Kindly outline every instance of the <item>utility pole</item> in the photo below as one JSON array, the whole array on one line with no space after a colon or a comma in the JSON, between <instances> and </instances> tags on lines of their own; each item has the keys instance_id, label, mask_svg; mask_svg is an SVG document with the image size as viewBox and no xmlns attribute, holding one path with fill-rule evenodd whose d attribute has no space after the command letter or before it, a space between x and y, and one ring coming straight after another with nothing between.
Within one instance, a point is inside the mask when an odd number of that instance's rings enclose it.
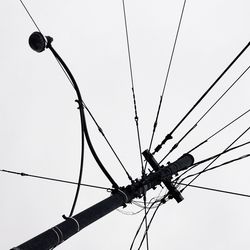
<instances>
[{"instance_id":1,"label":"utility pole","mask_svg":"<svg viewBox=\"0 0 250 250\"><path fill-rule=\"evenodd\" d=\"M131 203L134 198L140 198L147 191L159 185L163 182L169 190L169 197L173 198L179 203L183 198L180 193L171 182L172 176L183 170L189 168L194 162L193 156L189 154L185 154L174 162L166 166L160 166L149 151L147 150L143 152L143 154L146 160L151 166L153 170L150 174L146 175L140 180L134 180L132 184L125 187L119 187L112 192L111 196L72 217L66 218L66 220L42 233L37 236L18 246L11 249L12 250L49 250L54 248L90 224L96 221L102 217L127 203Z\"/></svg>"}]
</instances>

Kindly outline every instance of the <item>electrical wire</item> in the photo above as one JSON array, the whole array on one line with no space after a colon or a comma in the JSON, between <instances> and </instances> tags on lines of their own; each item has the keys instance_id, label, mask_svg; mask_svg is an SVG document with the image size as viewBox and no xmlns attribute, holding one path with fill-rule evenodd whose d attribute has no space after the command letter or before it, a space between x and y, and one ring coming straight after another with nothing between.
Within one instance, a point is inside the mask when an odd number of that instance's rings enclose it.
<instances>
[{"instance_id":1,"label":"electrical wire","mask_svg":"<svg viewBox=\"0 0 250 250\"><path fill-rule=\"evenodd\" d=\"M219 81L225 74L233 65L250 45L250 42L247 43L247 44L233 60L219 76L212 84L203 94L198 100L184 116L172 130L169 134L167 134L163 140L155 149L153 153L154 154L159 151L166 142L170 139L171 139L173 134L177 129L192 112L200 103L207 95L216 85Z\"/></svg>"},{"instance_id":2,"label":"electrical wire","mask_svg":"<svg viewBox=\"0 0 250 250\"><path fill-rule=\"evenodd\" d=\"M56 182L68 184L72 184L76 185L79 183L66 180L55 178L48 177L39 175L35 175L22 172L18 172L9 170L1 169L0 171L5 173L18 175L28 177L36 178L40 179L45 180ZM109 191L111 190L110 188L99 186L87 184L80 183L81 186L87 187Z\"/></svg>"},{"instance_id":3,"label":"electrical wire","mask_svg":"<svg viewBox=\"0 0 250 250\"><path fill-rule=\"evenodd\" d=\"M217 157L232 151L239 148L247 145L250 144L250 141L246 142L234 147L232 147L226 150L225 152L214 155L200 161L195 163L189 168L180 175L178 177L177 176L173 182L175 182L179 181L180 178L184 175L190 171L194 168L201 164L202 164Z\"/></svg>"},{"instance_id":4,"label":"electrical wire","mask_svg":"<svg viewBox=\"0 0 250 250\"><path fill-rule=\"evenodd\" d=\"M246 133L247 133L250 128L249 126L248 128L239 135L225 150L220 154L215 157L212 162L209 163L203 170L204 171L202 171L191 180L188 184L192 184L199 176L213 164L219 157L223 154L235 143ZM188 186L188 185L184 187L181 191L182 193Z\"/></svg>"},{"instance_id":5,"label":"electrical wire","mask_svg":"<svg viewBox=\"0 0 250 250\"><path fill-rule=\"evenodd\" d=\"M46 47L49 48L55 57L57 61L60 65L70 82L74 88L77 94L79 103L79 107L81 124L81 153L80 168L78 180L78 183L74 199L70 213L69 217L71 217L74 211L80 189L80 185L82 177L83 168L84 148L84 129L85 131L84 124L84 111L82 106L80 106L81 100L82 100L80 91L79 90L76 82L73 76L67 66L51 45L51 43L53 39L49 40L50 39L44 39L48 41L47 42ZM25 5L22 0L20 0L20 2L31 19L33 23L42 36L44 37L38 26ZM65 218L67 216L63 215L64 219Z\"/></svg>"},{"instance_id":6,"label":"electrical wire","mask_svg":"<svg viewBox=\"0 0 250 250\"><path fill-rule=\"evenodd\" d=\"M144 216L137 230L130 246L130 250L134 249L133 248L134 243L138 235L145 220L145 218L148 214L151 208L155 203L159 202L160 201L155 201L150 207L150 208L148 208L147 212Z\"/></svg>"},{"instance_id":7,"label":"electrical wire","mask_svg":"<svg viewBox=\"0 0 250 250\"><path fill-rule=\"evenodd\" d=\"M117 159L127 176L130 181L132 182L133 180L131 176L127 170L124 165L115 151L113 147L106 136L103 130L97 122L96 120L89 109L83 101L83 104L85 108L89 114L96 126L97 126L98 130L104 138L109 147Z\"/></svg>"},{"instance_id":8,"label":"electrical wire","mask_svg":"<svg viewBox=\"0 0 250 250\"><path fill-rule=\"evenodd\" d=\"M227 194L234 195L242 197L245 197L250 198L250 194L246 194L235 192L229 191L218 189L207 187L194 185L190 184L180 183L179 182L176 184L180 185L187 186L200 189L205 190L216 192Z\"/></svg>"},{"instance_id":9,"label":"electrical wire","mask_svg":"<svg viewBox=\"0 0 250 250\"><path fill-rule=\"evenodd\" d=\"M182 182L187 179L194 176L205 173L206 172L216 169L229 164L235 162L249 157L250 155L250 154L246 154L246 155L241 156L237 158L233 159L229 161L227 161L216 166L208 168L205 170L192 174L189 175L180 180L180 182Z\"/></svg>"},{"instance_id":10,"label":"electrical wire","mask_svg":"<svg viewBox=\"0 0 250 250\"><path fill-rule=\"evenodd\" d=\"M67 73L71 79L74 85L74 88L78 97L79 107L80 112L82 108L83 112L82 113L83 124L85 125L83 126L84 132L85 137L91 152L98 165L101 169L105 175L109 180L113 186L113 187L118 188L118 186L117 184L109 174L97 155L95 151L89 136L86 122L83 108L85 107L82 104L83 102L80 91L76 82L72 74L68 68L67 66L59 55L51 45L50 43L48 46L48 47L56 58L58 59L67 72Z\"/></svg>"},{"instance_id":11,"label":"electrical wire","mask_svg":"<svg viewBox=\"0 0 250 250\"><path fill-rule=\"evenodd\" d=\"M144 191L143 198L144 206L145 222L145 228L146 242L147 250L149 250L149 239L148 230L149 228L147 216L147 211L146 204L147 200L146 195L146 191Z\"/></svg>"},{"instance_id":12,"label":"electrical wire","mask_svg":"<svg viewBox=\"0 0 250 250\"><path fill-rule=\"evenodd\" d=\"M193 152L195 150L206 143L211 139L224 130L231 125L237 121L241 118L245 116L246 114L250 112L250 109L249 109L243 113L230 122L220 129L206 139L194 147L190 150L187 152L189 153Z\"/></svg>"},{"instance_id":13,"label":"electrical wire","mask_svg":"<svg viewBox=\"0 0 250 250\"><path fill-rule=\"evenodd\" d=\"M25 10L29 16L35 26L40 33L42 34L41 30L40 29L32 16L28 10L26 6L23 2L22 0L19 0Z\"/></svg>"},{"instance_id":14,"label":"electrical wire","mask_svg":"<svg viewBox=\"0 0 250 250\"><path fill-rule=\"evenodd\" d=\"M159 200L157 200L153 203L152 204L150 208L148 208L147 213L148 214L151 209L154 205L154 204L159 203L156 207L155 211L154 211L153 215L150 220L148 227L149 229L149 225L150 226L155 215L160 206L161 205L167 202L168 200L169 202L169 199L165 197L168 197L168 193L166 194ZM143 224L143 222L145 218L145 216L144 216L137 230L130 247L130 250L132 250L134 243L140 231ZM144 240L146 235L146 230L145 232L142 239L140 243L140 245L138 249L139 250Z\"/></svg>"},{"instance_id":15,"label":"electrical wire","mask_svg":"<svg viewBox=\"0 0 250 250\"><path fill-rule=\"evenodd\" d=\"M196 128L201 121L219 102L229 91L241 78L250 68L250 66L248 66L241 74L223 93L212 105L198 120L184 136L175 144L174 145L170 150L166 156L160 161L160 163L171 153L176 149L179 145L187 136L195 128ZM243 114L237 118L232 122L229 125L225 126L225 128L235 121L242 117L243 116L250 111L250 109ZM224 128L217 132L218 133L224 129Z\"/></svg>"},{"instance_id":16,"label":"electrical wire","mask_svg":"<svg viewBox=\"0 0 250 250\"><path fill-rule=\"evenodd\" d=\"M50 50L56 59L59 64L64 69L63 71L67 76L68 74L68 80L70 77L70 82L76 92L78 100L77 101L79 105L79 109L81 125L81 154L80 167L78 179L78 183L71 210L69 214L69 218L73 215L74 211L77 201L80 190L81 185L80 184L82 180L83 169L84 149L84 137L86 133L86 124L85 120L84 109L82 105L81 106L82 100L82 99L80 91L74 77L69 69L65 63L59 55L52 46L50 41L47 45L47 46ZM65 214L64 216L63 214L63 218L66 218Z\"/></svg>"},{"instance_id":17,"label":"electrical wire","mask_svg":"<svg viewBox=\"0 0 250 250\"><path fill-rule=\"evenodd\" d=\"M134 81L132 65L131 53L130 48L130 44L128 30L127 17L126 12L125 1L123 0L122 1L123 15L125 28L126 38L127 50L129 63L130 77L132 90L132 94L134 107L134 112L135 116L134 118L136 126L137 136L138 145L139 149L139 154L142 172L142 179L145 175L145 172L143 164L142 153L141 141L139 125L139 119L137 109L136 97L135 92ZM145 207L146 205L146 192L144 192L143 196L144 202ZM146 238L147 246L147 250L149 250L148 235L147 233ZM146 232L147 230L147 217L145 217L145 222ZM146 211L146 207L145 210L145 216L147 215Z\"/></svg>"},{"instance_id":18,"label":"electrical wire","mask_svg":"<svg viewBox=\"0 0 250 250\"><path fill-rule=\"evenodd\" d=\"M132 63L131 54L129 37L128 30L127 18L125 2L126 1L122 0L123 14L125 28L126 40L127 49L129 64L130 77L132 89L132 93L134 108L135 117L134 118L136 125L137 135L139 151L140 159L142 168L142 172L144 172L143 162L142 155L141 142L139 126L139 119L137 109L136 97L135 92L134 81ZM142 174L143 176L143 173Z\"/></svg>"},{"instance_id":19,"label":"electrical wire","mask_svg":"<svg viewBox=\"0 0 250 250\"><path fill-rule=\"evenodd\" d=\"M156 214L158 210L163 203L162 201L160 202L159 203L156 208L149 222L148 227L148 231ZM138 250L140 250L143 242L145 238L145 232L140 243L140 246L139 244Z\"/></svg>"},{"instance_id":20,"label":"electrical wire","mask_svg":"<svg viewBox=\"0 0 250 250\"><path fill-rule=\"evenodd\" d=\"M177 29L173 46L170 58L168 65L167 71L164 83L162 92L160 97L160 101L158 107L156 116L155 121L153 127L153 129L149 146L149 152L151 149L152 145L156 130L160 113L162 103L165 92L165 91L169 76L172 63L174 55L177 42L181 26L185 8L186 4L186 0L184 0L182 8L181 13L179 20ZM147 162L146 163L147 165Z\"/></svg>"},{"instance_id":21,"label":"electrical wire","mask_svg":"<svg viewBox=\"0 0 250 250\"><path fill-rule=\"evenodd\" d=\"M100 127L90 110L84 102L82 99L82 104L89 114L92 119L96 125L98 129L98 130L104 138L109 147L114 154L121 166L125 172L129 180L132 181L132 178L128 172L124 165L121 161L119 157L115 151L113 147L109 141L104 133L102 128ZM65 69L64 68L60 62L60 61L57 57L56 59L57 61L62 70L75 90L75 86L72 80Z\"/></svg>"}]
</instances>

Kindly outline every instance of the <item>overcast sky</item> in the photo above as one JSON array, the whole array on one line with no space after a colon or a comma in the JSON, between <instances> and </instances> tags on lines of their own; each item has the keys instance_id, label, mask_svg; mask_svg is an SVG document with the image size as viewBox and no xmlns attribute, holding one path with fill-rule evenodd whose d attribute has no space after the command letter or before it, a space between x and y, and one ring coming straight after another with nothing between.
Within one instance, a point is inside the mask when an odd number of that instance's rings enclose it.
<instances>
[{"instance_id":1,"label":"overcast sky","mask_svg":"<svg viewBox=\"0 0 250 250\"><path fill-rule=\"evenodd\" d=\"M20 2L16 1L2 1L0 10L1 46L0 66L1 70L0 101L1 127L0 131L1 169L74 181L78 178L80 155L80 123L74 90L49 51L38 54L28 47L28 38L36 29ZM42 32L54 38L53 46L69 66L79 85L84 100L108 138L125 166L133 178L140 178L141 171L136 132L122 5L122 0L44 1L24 1ZM208 1L188 0L186 6L163 102L153 147L158 145L249 41L250 5L249 0L212 0ZM150 249L194 250L249 249L250 212L250 202L248 198L190 188L183 193L185 200L179 204L171 200L160 208L150 229L149 236ZM143 150L148 148L156 112L165 78L183 1L157 0L126 0L126 5L132 64L142 146ZM1 249L9 249L22 243L62 221L62 214L69 214L76 189L74 185L58 183L0 172L0 190L1 202L0 215ZM144 213L130 216L116 211L84 229L57 248L62 250L83 249L93 250L128 249ZM198 126L166 161L173 161L249 108L250 72L245 74L212 111L200 122ZM250 64L250 52L248 49L207 97L177 130L173 139L155 156L159 161L171 148ZM249 159L244 159L203 175L196 180L197 185L250 194L249 175ZM196 161L200 160L222 151L236 139L249 125L249 114L215 137L193 154ZM91 138L98 154L112 176L120 186L130 184L126 176L88 115L87 122ZM111 187L93 159L87 148L85 153L83 183ZM79 212L109 196L105 190L82 188L75 212ZM215 165L249 153L249 145L219 158ZM136 205L131 205L124 209L127 213L141 210ZM248 131L235 145L249 141ZM149 197L159 196L159 188L154 192L150 192Z\"/></svg>"}]
</instances>

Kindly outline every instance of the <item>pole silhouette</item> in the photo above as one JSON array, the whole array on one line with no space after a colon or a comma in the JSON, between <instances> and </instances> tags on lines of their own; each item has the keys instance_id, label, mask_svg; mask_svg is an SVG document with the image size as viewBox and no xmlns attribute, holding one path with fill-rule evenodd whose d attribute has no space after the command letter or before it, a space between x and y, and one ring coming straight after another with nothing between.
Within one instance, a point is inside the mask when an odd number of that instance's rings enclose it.
<instances>
[{"instance_id":1,"label":"pole silhouette","mask_svg":"<svg viewBox=\"0 0 250 250\"><path fill-rule=\"evenodd\" d=\"M169 197L174 197L179 203L181 199L175 196L180 192L172 185L171 185L170 189L167 183L171 183L172 176L176 174L180 171L185 170L193 164L194 160L193 156L189 154L185 154L174 162L166 166L159 166L151 153L147 152L143 154L150 165L156 164L152 166L153 170L150 174L146 175L140 180L134 180L132 184L125 187L120 187L112 192L111 196L85 210L71 217L66 218L64 221L33 238L18 246L11 249L12 250L48 250L54 248L87 226L113 211L119 207L124 206L135 198L140 198L149 190L159 185L163 182L169 190Z\"/></svg>"}]
</instances>

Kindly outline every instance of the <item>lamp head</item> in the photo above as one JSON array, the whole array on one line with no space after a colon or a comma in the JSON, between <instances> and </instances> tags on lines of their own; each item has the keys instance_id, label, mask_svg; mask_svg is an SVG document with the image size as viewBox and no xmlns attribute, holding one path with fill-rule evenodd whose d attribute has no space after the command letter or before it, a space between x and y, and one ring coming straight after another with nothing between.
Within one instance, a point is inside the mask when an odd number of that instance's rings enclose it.
<instances>
[{"instance_id":1,"label":"lamp head","mask_svg":"<svg viewBox=\"0 0 250 250\"><path fill-rule=\"evenodd\" d=\"M34 32L30 35L29 40L29 44L31 48L35 51L39 53L45 50L46 46L46 41L43 35L39 32Z\"/></svg>"},{"instance_id":2,"label":"lamp head","mask_svg":"<svg viewBox=\"0 0 250 250\"><path fill-rule=\"evenodd\" d=\"M29 38L29 44L31 48L35 51L39 53L45 50L48 46L53 40L54 39L48 36L44 37L41 32L36 31L31 34Z\"/></svg>"}]
</instances>

